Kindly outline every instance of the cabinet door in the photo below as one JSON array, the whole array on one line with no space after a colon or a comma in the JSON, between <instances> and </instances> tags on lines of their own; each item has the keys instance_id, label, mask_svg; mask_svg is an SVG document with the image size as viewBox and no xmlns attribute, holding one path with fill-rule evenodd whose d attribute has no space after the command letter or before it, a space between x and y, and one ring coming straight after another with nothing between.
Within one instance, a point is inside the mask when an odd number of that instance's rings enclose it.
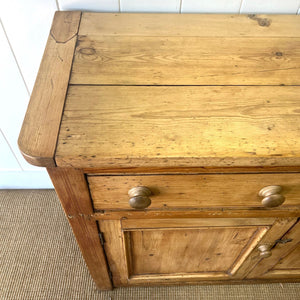
<instances>
[{"instance_id":1,"label":"cabinet door","mask_svg":"<svg viewBox=\"0 0 300 300\"><path fill-rule=\"evenodd\" d=\"M279 238L295 223L296 219L277 220L273 218L239 218L233 219L214 218L210 219L136 219L114 220L99 220L100 229L103 233L105 250L115 286L142 284L170 283L224 280L244 278L260 258L254 254L258 245L267 241Z\"/></svg>"},{"instance_id":2,"label":"cabinet door","mask_svg":"<svg viewBox=\"0 0 300 300\"><path fill-rule=\"evenodd\" d=\"M283 279L300 278L300 221L298 221L283 237L275 242L274 246L271 250L271 256L267 258L262 259L253 271L249 274L248 278L274 278Z\"/></svg>"}]
</instances>

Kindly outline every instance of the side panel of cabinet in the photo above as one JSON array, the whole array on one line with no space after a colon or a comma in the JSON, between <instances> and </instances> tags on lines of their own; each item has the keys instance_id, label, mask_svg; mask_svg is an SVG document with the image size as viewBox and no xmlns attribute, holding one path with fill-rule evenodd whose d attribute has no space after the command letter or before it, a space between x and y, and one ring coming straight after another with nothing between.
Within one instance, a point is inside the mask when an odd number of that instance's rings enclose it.
<instances>
[{"instance_id":1,"label":"side panel of cabinet","mask_svg":"<svg viewBox=\"0 0 300 300\"><path fill-rule=\"evenodd\" d=\"M98 288L102 290L108 290L112 289L112 285L107 266L104 250L100 242L97 223L94 219L90 217L93 213L92 203L84 174L81 170L79 170L68 168L46 168L54 185L56 191L69 222L90 272Z\"/></svg>"},{"instance_id":2,"label":"side panel of cabinet","mask_svg":"<svg viewBox=\"0 0 300 300\"><path fill-rule=\"evenodd\" d=\"M259 245L268 239L275 240L282 236L282 231L286 231L296 219L284 221L272 218L250 219L198 219L126 220L99 220L100 230L104 233L105 245L105 250L115 286L120 286L140 284L175 283L226 280L234 279L239 280L245 278L259 260L259 256L256 250Z\"/></svg>"}]
</instances>

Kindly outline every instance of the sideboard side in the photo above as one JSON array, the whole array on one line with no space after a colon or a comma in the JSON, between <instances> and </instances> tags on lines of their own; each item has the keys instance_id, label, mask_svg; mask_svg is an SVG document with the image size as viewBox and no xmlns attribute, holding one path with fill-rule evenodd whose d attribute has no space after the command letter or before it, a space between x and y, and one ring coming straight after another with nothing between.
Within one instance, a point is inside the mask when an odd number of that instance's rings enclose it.
<instances>
[{"instance_id":1,"label":"sideboard side","mask_svg":"<svg viewBox=\"0 0 300 300\"><path fill-rule=\"evenodd\" d=\"M98 288L102 290L112 290L112 284L110 278L106 259L104 251L100 241L99 232L97 222L93 217L93 208L86 180L83 171L76 169L68 169L53 167L55 168L47 168L47 169L66 215L71 226L86 263L93 278Z\"/></svg>"}]
</instances>

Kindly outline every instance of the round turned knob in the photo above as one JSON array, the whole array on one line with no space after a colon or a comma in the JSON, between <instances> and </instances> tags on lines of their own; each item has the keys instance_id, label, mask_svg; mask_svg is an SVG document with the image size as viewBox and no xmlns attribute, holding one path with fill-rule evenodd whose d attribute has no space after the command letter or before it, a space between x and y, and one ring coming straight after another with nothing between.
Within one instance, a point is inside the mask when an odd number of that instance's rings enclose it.
<instances>
[{"instance_id":1,"label":"round turned knob","mask_svg":"<svg viewBox=\"0 0 300 300\"><path fill-rule=\"evenodd\" d=\"M135 187L129 190L128 194L130 197L129 204L132 208L139 209L143 209L147 207L151 204L151 199L148 197L152 194L150 189L146 187L142 186L137 186L139 187Z\"/></svg>"},{"instance_id":2,"label":"round turned knob","mask_svg":"<svg viewBox=\"0 0 300 300\"><path fill-rule=\"evenodd\" d=\"M260 257L262 258L266 258L271 256L272 254L271 250L271 246L269 245L262 245L258 247L258 249L260 253Z\"/></svg>"},{"instance_id":3,"label":"round turned knob","mask_svg":"<svg viewBox=\"0 0 300 300\"><path fill-rule=\"evenodd\" d=\"M285 197L282 195L280 193L282 189L281 186L267 186L260 190L259 195L259 196L264 197L261 203L262 203L263 206L268 207L275 207L279 206L285 201Z\"/></svg>"}]
</instances>

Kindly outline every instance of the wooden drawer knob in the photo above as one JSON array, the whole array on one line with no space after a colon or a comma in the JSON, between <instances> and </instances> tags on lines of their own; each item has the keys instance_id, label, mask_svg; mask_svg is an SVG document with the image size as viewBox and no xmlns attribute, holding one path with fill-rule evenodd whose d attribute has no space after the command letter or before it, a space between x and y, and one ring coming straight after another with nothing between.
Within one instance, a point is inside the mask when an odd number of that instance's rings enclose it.
<instances>
[{"instance_id":1,"label":"wooden drawer knob","mask_svg":"<svg viewBox=\"0 0 300 300\"><path fill-rule=\"evenodd\" d=\"M130 197L129 204L132 208L137 209L142 209L146 208L151 204L151 200L149 197L152 193L150 189L146 187L142 186L137 186L139 187L135 187L129 190L128 194Z\"/></svg>"},{"instance_id":2,"label":"wooden drawer knob","mask_svg":"<svg viewBox=\"0 0 300 300\"><path fill-rule=\"evenodd\" d=\"M266 258L271 256L272 254L271 250L271 246L269 245L260 245L258 248L258 249L260 253L260 257L262 258Z\"/></svg>"},{"instance_id":3,"label":"wooden drawer knob","mask_svg":"<svg viewBox=\"0 0 300 300\"><path fill-rule=\"evenodd\" d=\"M282 189L281 186L273 185L275 186L267 186L260 190L259 195L259 196L263 197L262 202L261 202L264 207L275 207L279 206L285 201L285 197L282 195L280 193Z\"/></svg>"}]
</instances>

